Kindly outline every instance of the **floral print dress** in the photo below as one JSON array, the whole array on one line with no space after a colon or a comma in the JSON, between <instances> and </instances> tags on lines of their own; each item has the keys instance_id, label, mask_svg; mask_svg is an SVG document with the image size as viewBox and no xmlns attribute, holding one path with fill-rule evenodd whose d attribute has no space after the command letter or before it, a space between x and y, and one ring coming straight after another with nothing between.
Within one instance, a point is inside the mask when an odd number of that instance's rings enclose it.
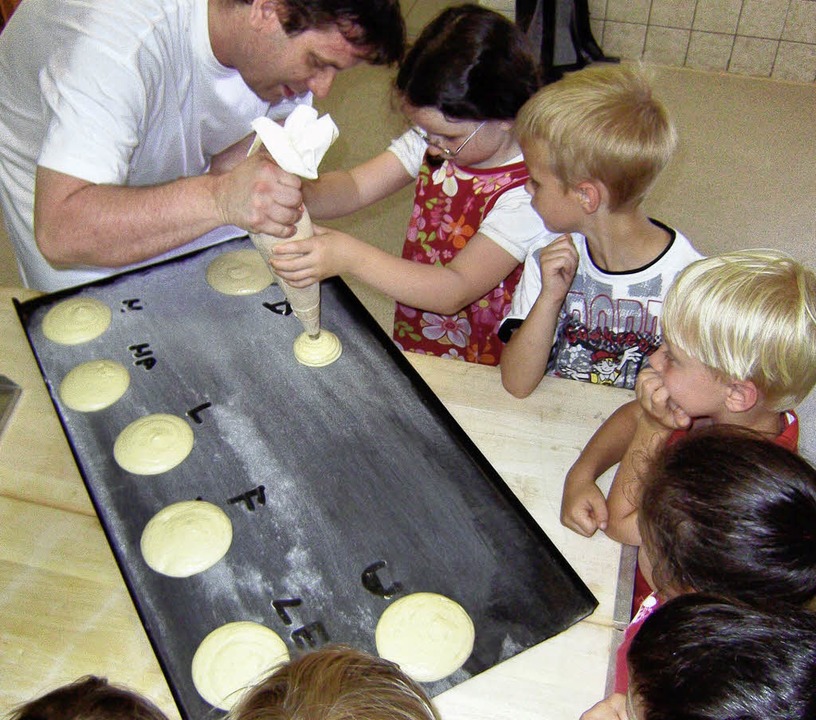
<instances>
[{"instance_id":1,"label":"floral print dress","mask_svg":"<svg viewBox=\"0 0 816 720\"><path fill-rule=\"evenodd\" d=\"M401 257L417 262L442 266L447 265L478 231L483 219L504 192L524 185L529 176L523 161L488 169L459 167L447 159L440 167L432 168L423 161L417 180L413 211ZM393 338L403 350L490 365L499 365L503 344L497 337L498 326L509 310L513 292L521 274L522 264L518 265L498 286L454 315L444 315L396 304Z\"/></svg>"}]
</instances>

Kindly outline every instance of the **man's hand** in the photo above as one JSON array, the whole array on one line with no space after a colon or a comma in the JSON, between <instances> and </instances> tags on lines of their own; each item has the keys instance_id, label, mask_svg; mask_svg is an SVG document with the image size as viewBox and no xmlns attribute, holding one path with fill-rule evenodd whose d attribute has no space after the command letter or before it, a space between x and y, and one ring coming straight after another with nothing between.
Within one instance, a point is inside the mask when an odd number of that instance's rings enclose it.
<instances>
[{"instance_id":1,"label":"man's hand","mask_svg":"<svg viewBox=\"0 0 816 720\"><path fill-rule=\"evenodd\" d=\"M605 497L595 482L594 478L581 476L574 467L569 472L565 481L562 501L560 519L562 524L577 533L586 537L591 537L598 529L605 530L607 525L608 513Z\"/></svg>"},{"instance_id":2,"label":"man's hand","mask_svg":"<svg viewBox=\"0 0 816 720\"><path fill-rule=\"evenodd\" d=\"M215 201L224 224L235 225L250 232L263 233L279 237L291 237L295 232L295 224L302 214L301 178L284 171L274 162L265 150L261 150L241 162L228 172L213 176L215 184Z\"/></svg>"}]
</instances>

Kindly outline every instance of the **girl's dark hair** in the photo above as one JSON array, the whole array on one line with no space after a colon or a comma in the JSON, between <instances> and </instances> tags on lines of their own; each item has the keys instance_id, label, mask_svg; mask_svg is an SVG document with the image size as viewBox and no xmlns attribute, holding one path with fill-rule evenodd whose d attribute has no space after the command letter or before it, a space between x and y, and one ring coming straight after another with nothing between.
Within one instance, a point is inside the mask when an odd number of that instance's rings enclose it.
<instances>
[{"instance_id":1,"label":"girl's dark hair","mask_svg":"<svg viewBox=\"0 0 816 720\"><path fill-rule=\"evenodd\" d=\"M434 107L451 119L486 120L512 120L525 102L539 87L538 67L524 34L519 27L500 14L474 4L466 4L445 9L424 28L402 62L394 85L401 99L415 107Z\"/></svg>"},{"instance_id":2,"label":"girl's dark hair","mask_svg":"<svg viewBox=\"0 0 816 720\"><path fill-rule=\"evenodd\" d=\"M17 707L9 716L9 720L167 720L166 715L148 699L129 689L111 684L104 678L93 676L86 676Z\"/></svg>"},{"instance_id":3,"label":"girl's dark hair","mask_svg":"<svg viewBox=\"0 0 816 720\"><path fill-rule=\"evenodd\" d=\"M790 609L783 613L773 613L733 604L714 596L692 593L671 600L648 617L634 638L628 653L631 693L642 720L814 720L816 712L816 615L804 609Z\"/></svg>"},{"instance_id":4,"label":"girl's dark hair","mask_svg":"<svg viewBox=\"0 0 816 720\"><path fill-rule=\"evenodd\" d=\"M655 588L711 592L757 606L779 603L803 604L816 595L816 470L804 459L760 435L736 427L718 426L692 433L662 453L644 480L638 518L643 544L653 564Z\"/></svg>"}]
</instances>

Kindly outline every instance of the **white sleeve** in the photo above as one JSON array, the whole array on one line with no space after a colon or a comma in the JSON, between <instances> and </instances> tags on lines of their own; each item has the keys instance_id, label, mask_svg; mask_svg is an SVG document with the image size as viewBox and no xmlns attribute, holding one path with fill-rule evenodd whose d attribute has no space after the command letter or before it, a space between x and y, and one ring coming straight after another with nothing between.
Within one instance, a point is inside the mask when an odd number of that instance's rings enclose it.
<instances>
[{"instance_id":1,"label":"white sleeve","mask_svg":"<svg viewBox=\"0 0 816 720\"><path fill-rule=\"evenodd\" d=\"M414 178L418 177L420 168L427 149L427 144L414 132L409 129L399 137L392 140L388 150L394 154L398 158L409 175Z\"/></svg>"},{"instance_id":2,"label":"white sleeve","mask_svg":"<svg viewBox=\"0 0 816 720\"><path fill-rule=\"evenodd\" d=\"M487 236L520 262L524 261L531 247L548 234L543 222L531 205L530 196L522 186L510 190L501 195L494 206L484 217L479 227L478 232Z\"/></svg>"}]
</instances>

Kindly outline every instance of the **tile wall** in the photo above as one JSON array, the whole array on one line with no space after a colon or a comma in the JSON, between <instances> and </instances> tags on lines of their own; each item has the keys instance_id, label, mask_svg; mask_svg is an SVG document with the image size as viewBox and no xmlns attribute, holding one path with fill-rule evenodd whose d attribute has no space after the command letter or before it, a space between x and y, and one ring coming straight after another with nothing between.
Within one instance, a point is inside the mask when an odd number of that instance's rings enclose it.
<instances>
[{"instance_id":1,"label":"tile wall","mask_svg":"<svg viewBox=\"0 0 816 720\"><path fill-rule=\"evenodd\" d=\"M646 61L664 65L679 66L800 82L816 82L816 0L588 0L594 38L607 55Z\"/></svg>"}]
</instances>

